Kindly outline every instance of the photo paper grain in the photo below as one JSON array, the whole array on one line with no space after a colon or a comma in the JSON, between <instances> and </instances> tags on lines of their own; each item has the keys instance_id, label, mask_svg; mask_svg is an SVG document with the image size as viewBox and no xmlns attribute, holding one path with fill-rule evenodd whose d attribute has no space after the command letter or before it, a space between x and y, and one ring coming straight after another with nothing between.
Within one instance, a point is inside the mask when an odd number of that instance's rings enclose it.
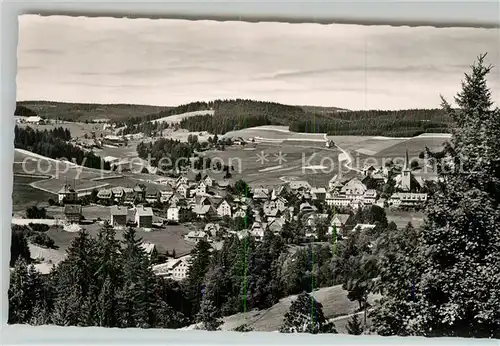
<instances>
[{"instance_id":1,"label":"photo paper grain","mask_svg":"<svg viewBox=\"0 0 500 346\"><path fill-rule=\"evenodd\" d=\"M219 21L23 15L19 17L17 92L9 292L9 324L254 332L484 338L500 338L500 170L499 49L497 29L337 24Z\"/></svg>"}]
</instances>

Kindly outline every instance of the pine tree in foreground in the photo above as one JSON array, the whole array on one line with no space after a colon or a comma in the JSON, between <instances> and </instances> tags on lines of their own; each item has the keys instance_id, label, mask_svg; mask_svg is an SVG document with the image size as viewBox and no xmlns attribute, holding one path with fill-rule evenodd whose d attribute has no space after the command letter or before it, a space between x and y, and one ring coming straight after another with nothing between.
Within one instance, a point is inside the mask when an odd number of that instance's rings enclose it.
<instances>
[{"instance_id":1,"label":"pine tree in foreground","mask_svg":"<svg viewBox=\"0 0 500 346\"><path fill-rule=\"evenodd\" d=\"M348 322L347 328L348 334L355 335L361 335L363 332L363 328L359 319L358 314L355 314Z\"/></svg>"},{"instance_id":2,"label":"pine tree in foreground","mask_svg":"<svg viewBox=\"0 0 500 346\"><path fill-rule=\"evenodd\" d=\"M441 164L439 172L441 180L437 190L431 194L425 213L426 221L414 249L406 252L404 248L399 249L407 266L394 273L391 278L381 278L381 285L383 298L373 317L375 330L381 335L416 335L423 336L500 338L500 233L497 228L500 222L500 112L497 107L493 108L491 94L486 85L486 77L492 68L484 64L485 54L472 67L471 74L466 74L462 89L455 100L460 109L453 109L444 101L444 108L453 119L456 126L446 153L447 161Z\"/></svg>"},{"instance_id":3,"label":"pine tree in foreground","mask_svg":"<svg viewBox=\"0 0 500 346\"><path fill-rule=\"evenodd\" d=\"M309 333L313 334L324 333L337 333L333 323L327 321L323 313L322 306L311 296L305 292L298 295L296 299L292 303L289 310L284 317L284 323L280 329L280 332L285 333Z\"/></svg>"},{"instance_id":4,"label":"pine tree in foreground","mask_svg":"<svg viewBox=\"0 0 500 346\"><path fill-rule=\"evenodd\" d=\"M197 315L197 322L201 324L201 329L211 331L219 330L223 322L221 318L220 312L214 305L210 299L203 298L200 309Z\"/></svg>"}]
</instances>

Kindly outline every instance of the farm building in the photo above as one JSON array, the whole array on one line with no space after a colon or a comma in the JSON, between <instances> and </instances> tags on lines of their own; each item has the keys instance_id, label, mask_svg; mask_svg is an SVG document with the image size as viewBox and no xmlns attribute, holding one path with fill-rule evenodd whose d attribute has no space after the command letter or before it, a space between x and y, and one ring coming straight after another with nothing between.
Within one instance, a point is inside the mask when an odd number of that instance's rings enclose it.
<instances>
[{"instance_id":1,"label":"farm building","mask_svg":"<svg viewBox=\"0 0 500 346\"><path fill-rule=\"evenodd\" d=\"M67 221L71 223L77 223L81 220L82 214L82 206L77 204L66 204L64 208L64 214Z\"/></svg>"},{"instance_id":2,"label":"farm building","mask_svg":"<svg viewBox=\"0 0 500 346\"><path fill-rule=\"evenodd\" d=\"M122 207L113 205L110 209L111 217L111 225L114 227L119 227L126 226L127 220L127 216L128 212L127 208Z\"/></svg>"},{"instance_id":3,"label":"farm building","mask_svg":"<svg viewBox=\"0 0 500 346\"><path fill-rule=\"evenodd\" d=\"M26 118L25 122L31 124L39 124L44 121L43 120L41 117L37 116L31 116L27 118Z\"/></svg>"},{"instance_id":4,"label":"farm building","mask_svg":"<svg viewBox=\"0 0 500 346\"><path fill-rule=\"evenodd\" d=\"M121 187L115 187L111 188L111 191L115 200L118 202L119 202L123 201L124 195L124 189Z\"/></svg>"},{"instance_id":5,"label":"farm building","mask_svg":"<svg viewBox=\"0 0 500 346\"><path fill-rule=\"evenodd\" d=\"M180 258L174 259L170 259L165 263L156 265L152 267L153 271L157 276L168 277L174 280L182 280L186 278L189 270L191 256L187 255Z\"/></svg>"},{"instance_id":6,"label":"farm building","mask_svg":"<svg viewBox=\"0 0 500 346\"><path fill-rule=\"evenodd\" d=\"M76 201L78 197L77 193L70 185L66 184L58 191L58 199L59 203L67 202L70 203Z\"/></svg>"},{"instance_id":7,"label":"farm building","mask_svg":"<svg viewBox=\"0 0 500 346\"><path fill-rule=\"evenodd\" d=\"M142 228L151 228L152 226L153 213L152 208L140 205L136 207L135 214L135 221L137 225L137 227Z\"/></svg>"},{"instance_id":8,"label":"farm building","mask_svg":"<svg viewBox=\"0 0 500 346\"><path fill-rule=\"evenodd\" d=\"M103 145L122 146L126 146L127 144L128 143L126 139L115 135L107 135L102 141Z\"/></svg>"},{"instance_id":9,"label":"farm building","mask_svg":"<svg viewBox=\"0 0 500 346\"><path fill-rule=\"evenodd\" d=\"M108 201L112 199L113 198L113 194L111 190L112 189L102 189L97 193L97 197L99 200L106 201L104 200Z\"/></svg>"}]
</instances>

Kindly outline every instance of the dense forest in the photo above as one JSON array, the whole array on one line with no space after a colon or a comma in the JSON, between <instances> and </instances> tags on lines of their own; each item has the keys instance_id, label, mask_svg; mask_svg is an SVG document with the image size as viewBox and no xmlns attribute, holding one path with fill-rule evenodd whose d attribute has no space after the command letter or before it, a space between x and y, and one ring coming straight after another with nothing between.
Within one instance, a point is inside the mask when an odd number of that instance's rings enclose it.
<instances>
[{"instance_id":1,"label":"dense forest","mask_svg":"<svg viewBox=\"0 0 500 346\"><path fill-rule=\"evenodd\" d=\"M110 164L105 162L98 156L90 152L86 152L79 148L67 142L71 137L70 131L61 127L50 130L39 131L30 127L22 127L16 126L14 144L15 148L22 149L54 159L65 158L78 164L87 167L92 168L110 170Z\"/></svg>"},{"instance_id":2,"label":"dense forest","mask_svg":"<svg viewBox=\"0 0 500 346\"><path fill-rule=\"evenodd\" d=\"M33 116L37 116L38 114L34 111L31 109L25 106L18 104L17 103L16 108L14 114L16 116L28 117Z\"/></svg>"},{"instance_id":3,"label":"dense forest","mask_svg":"<svg viewBox=\"0 0 500 346\"><path fill-rule=\"evenodd\" d=\"M137 152L139 157L145 160L151 159L151 166L160 168L160 171L165 171L174 168L180 168L180 166L189 164L188 158L192 157L196 147L197 139L195 144L192 139L190 142L186 143L171 139L160 138L153 143L146 143L142 142L137 145Z\"/></svg>"},{"instance_id":4,"label":"dense forest","mask_svg":"<svg viewBox=\"0 0 500 346\"><path fill-rule=\"evenodd\" d=\"M398 137L406 137L415 136L427 132L438 132L442 133L450 132L451 120L442 109L416 109L412 110L383 111L379 110L359 111L341 112L329 117L323 117L309 116L303 119L297 121L293 121L290 125L290 130L295 132L326 133L330 135L380 135Z\"/></svg>"},{"instance_id":5,"label":"dense forest","mask_svg":"<svg viewBox=\"0 0 500 346\"><path fill-rule=\"evenodd\" d=\"M116 122L116 127L125 127L122 132L123 135L142 132L149 136L156 131L159 131L169 126L168 123L152 122L151 121L161 118L184 113L211 109L213 107L213 103L197 102L192 102L192 103L180 105L179 106L170 108L153 114L149 114L145 116L139 116L131 117L124 121Z\"/></svg>"},{"instance_id":6,"label":"dense forest","mask_svg":"<svg viewBox=\"0 0 500 346\"><path fill-rule=\"evenodd\" d=\"M409 110L387 111L374 110L368 111L326 112L315 112L309 108L306 112L302 107L289 106L276 103L254 101L250 100L233 100L229 101L221 101L214 103L214 116L202 115L185 119L181 122L180 127L193 131L205 131L222 134L227 132L256 126L269 125L285 125L290 126L290 131L314 133L327 133L331 135L380 135L400 137L412 136L427 132L449 132L451 120L442 109L425 110L421 109Z\"/></svg>"}]
</instances>

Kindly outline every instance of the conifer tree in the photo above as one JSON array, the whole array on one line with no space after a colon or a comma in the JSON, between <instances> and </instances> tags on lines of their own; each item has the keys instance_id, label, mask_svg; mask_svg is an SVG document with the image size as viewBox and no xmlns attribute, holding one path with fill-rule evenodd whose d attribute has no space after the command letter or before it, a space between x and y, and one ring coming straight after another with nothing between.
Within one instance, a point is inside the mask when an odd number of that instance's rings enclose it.
<instances>
[{"instance_id":1,"label":"conifer tree","mask_svg":"<svg viewBox=\"0 0 500 346\"><path fill-rule=\"evenodd\" d=\"M207 241L200 240L192 251L192 262L189 269L187 282L188 288L188 295L191 301L192 315L195 315L199 310L202 298L202 288L205 276L208 270L210 263L210 246Z\"/></svg>"},{"instance_id":2,"label":"conifer tree","mask_svg":"<svg viewBox=\"0 0 500 346\"><path fill-rule=\"evenodd\" d=\"M27 241L22 230L13 230L11 238L10 257L10 267L14 266L19 257L23 258L27 262L31 261L31 256Z\"/></svg>"},{"instance_id":3,"label":"conifer tree","mask_svg":"<svg viewBox=\"0 0 500 346\"><path fill-rule=\"evenodd\" d=\"M406 266L401 268L390 278L381 279L382 292L385 296L374 317L374 325L377 332L384 335L408 335L474 337L500 337L500 233L497 228L500 223L500 141L500 111L494 107L485 79L492 67L486 65L482 54L466 76L455 100L459 108L455 109L443 101L444 110L455 120L456 127L446 153L448 160L440 165L441 183L431 195L426 210L426 222L418 239L415 251L406 252L402 258L412 256L411 260L405 259ZM410 279L408 274L415 273ZM403 268L408 273L402 274Z\"/></svg>"},{"instance_id":4,"label":"conifer tree","mask_svg":"<svg viewBox=\"0 0 500 346\"><path fill-rule=\"evenodd\" d=\"M357 314L355 314L348 322L347 328L348 334L355 335L361 335L363 332L363 328Z\"/></svg>"},{"instance_id":5,"label":"conifer tree","mask_svg":"<svg viewBox=\"0 0 500 346\"><path fill-rule=\"evenodd\" d=\"M124 234L123 246L121 260L123 267L123 289L118 293L120 302L119 304L120 316L122 327L127 327L148 328L154 326L154 322L155 318L154 313L156 310L154 294L155 280L154 275L150 266L149 259L145 251L141 246L142 240L136 236L136 230L130 227Z\"/></svg>"},{"instance_id":6,"label":"conifer tree","mask_svg":"<svg viewBox=\"0 0 500 346\"><path fill-rule=\"evenodd\" d=\"M9 311L8 320L9 324L14 324L29 323L32 317L35 306L43 302L43 286L41 276L39 272L37 272L33 265L28 265L25 259L20 256L10 275L10 283L8 292L9 304Z\"/></svg>"},{"instance_id":7,"label":"conifer tree","mask_svg":"<svg viewBox=\"0 0 500 346\"><path fill-rule=\"evenodd\" d=\"M289 310L284 317L284 323L280 329L280 332L285 333L309 333L313 334L324 333L337 333L333 323L327 321L323 313L322 304L319 303L311 296L305 292L298 295L296 299L292 303Z\"/></svg>"},{"instance_id":8,"label":"conifer tree","mask_svg":"<svg viewBox=\"0 0 500 346\"><path fill-rule=\"evenodd\" d=\"M200 308L196 318L197 323L201 323L201 329L209 331L213 331L218 330L223 323L221 317L220 310L215 307L213 302L209 298L205 297L202 300Z\"/></svg>"}]
</instances>

